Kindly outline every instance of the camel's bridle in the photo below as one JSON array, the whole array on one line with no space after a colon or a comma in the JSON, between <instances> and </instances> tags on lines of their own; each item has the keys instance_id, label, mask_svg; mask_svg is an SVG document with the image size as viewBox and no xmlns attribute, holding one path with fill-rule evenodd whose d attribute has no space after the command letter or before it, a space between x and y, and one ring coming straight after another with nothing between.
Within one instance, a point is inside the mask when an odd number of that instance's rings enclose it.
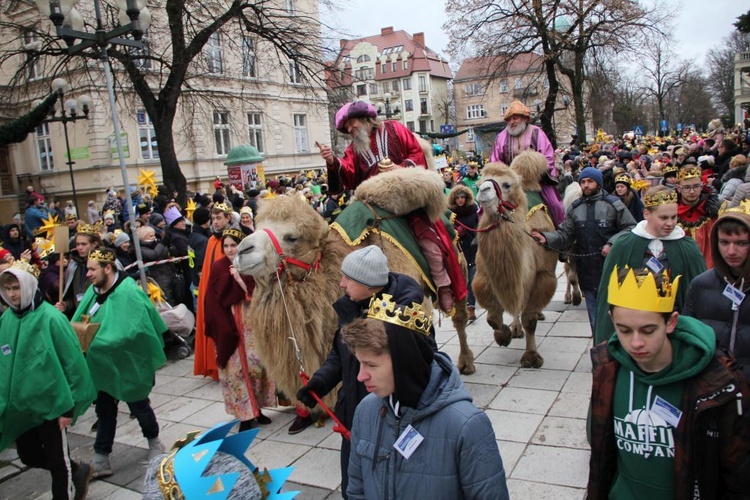
<instances>
[{"instance_id":1,"label":"camel's bridle","mask_svg":"<svg viewBox=\"0 0 750 500\"><path fill-rule=\"evenodd\" d=\"M488 179L495 191L498 201L497 212L499 217L491 224L483 228L474 229L456 220L456 224L471 232L480 233L488 232L498 227L502 221L513 222L511 216L518 207L503 199L502 192L496 180L492 179Z\"/></svg>"},{"instance_id":2,"label":"camel's bridle","mask_svg":"<svg viewBox=\"0 0 750 500\"><path fill-rule=\"evenodd\" d=\"M277 276L279 280L283 273L288 275L290 282L292 279L290 272L290 265L304 269L306 273L301 281L305 281L310 274L317 271L319 267L322 256L321 252L311 264L285 255L276 237L270 229L264 228L262 229L269 237L279 258L279 265L276 271Z\"/></svg>"}]
</instances>

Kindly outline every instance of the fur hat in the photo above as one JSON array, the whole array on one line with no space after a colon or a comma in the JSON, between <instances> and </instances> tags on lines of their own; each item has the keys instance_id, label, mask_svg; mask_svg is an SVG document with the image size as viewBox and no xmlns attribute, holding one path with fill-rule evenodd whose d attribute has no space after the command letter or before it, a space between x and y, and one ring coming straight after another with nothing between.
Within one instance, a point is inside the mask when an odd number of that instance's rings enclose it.
<instances>
[{"instance_id":1,"label":"fur hat","mask_svg":"<svg viewBox=\"0 0 750 500\"><path fill-rule=\"evenodd\" d=\"M584 179L589 178L587 179L592 179L602 188L603 182L603 176L601 172L597 169L593 167L587 167L580 171L579 178L579 182Z\"/></svg>"},{"instance_id":2,"label":"fur hat","mask_svg":"<svg viewBox=\"0 0 750 500\"><path fill-rule=\"evenodd\" d=\"M210 221L210 211L203 207L199 207L194 211L193 218L194 223L199 226L204 224Z\"/></svg>"},{"instance_id":3,"label":"fur hat","mask_svg":"<svg viewBox=\"0 0 750 500\"><path fill-rule=\"evenodd\" d=\"M530 112L529 108L520 101L516 100L511 103L503 118L507 122L513 115L520 115L529 118L530 116Z\"/></svg>"},{"instance_id":4,"label":"fur hat","mask_svg":"<svg viewBox=\"0 0 750 500\"><path fill-rule=\"evenodd\" d=\"M355 251L344 258L341 269L342 273L348 278L369 287L378 287L385 286L388 282L388 276L389 272L387 259L379 247L371 245Z\"/></svg>"},{"instance_id":5,"label":"fur hat","mask_svg":"<svg viewBox=\"0 0 750 500\"><path fill-rule=\"evenodd\" d=\"M130 242L130 238L128 234L124 232L120 232L114 239L114 244L115 248L119 248L123 243Z\"/></svg>"},{"instance_id":6,"label":"fur hat","mask_svg":"<svg viewBox=\"0 0 750 500\"><path fill-rule=\"evenodd\" d=\"M348 133L345 126L347 120L351 118L364 117L377 118L377 112L373 105L363 101L357 101L344 104L338 111L335 116L335 124L337 131L344 133Z\"/></svg>"}]
</instances>

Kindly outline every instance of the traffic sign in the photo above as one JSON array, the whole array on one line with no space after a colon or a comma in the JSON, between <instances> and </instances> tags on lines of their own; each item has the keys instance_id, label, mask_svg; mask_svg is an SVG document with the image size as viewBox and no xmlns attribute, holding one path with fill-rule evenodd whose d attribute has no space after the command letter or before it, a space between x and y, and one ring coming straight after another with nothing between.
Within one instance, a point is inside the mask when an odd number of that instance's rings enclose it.
<instances>
[{"instance_id":1,"label":"traffic sign","mask_svg":"<svg viewBox=\"0 0 750 500\"><path fill-rule=\"evenodd\" d=\"M635 135L638 136L643 136L643 126L639 125L635 125L633 129Z\"/></svg>"},{"instance_id":2,"label":"traffic sign","mask_svg":"<svg viewBox=\"0 0 750 500\"><path fill-rule=\"evenodd\" d=\"M441 125L440 128L440 133L443 134L451 134L455 133L455 125L449 124L445 124L447 125Z\"/></svg>"},{"instance_id":3,"label":"traffic sign","mask_svg":"<svg viewBox=\"0 0 750 500\"><path fill-rule=\"evenodd\" d=\"M661 120L660 123L660 129L665 132L668 131L668 121L666 120Z\"/></svg>"},{"instance_id":4,"label":"traffic sign","mask_svg":"<svg viewBox=\"0 0 750 500\"><path fill-rule=\"evenodd\" d=\"M678 123L676 127L678 131L682 131L683 127L682 123Z\"/></svg>"}]
</instances>

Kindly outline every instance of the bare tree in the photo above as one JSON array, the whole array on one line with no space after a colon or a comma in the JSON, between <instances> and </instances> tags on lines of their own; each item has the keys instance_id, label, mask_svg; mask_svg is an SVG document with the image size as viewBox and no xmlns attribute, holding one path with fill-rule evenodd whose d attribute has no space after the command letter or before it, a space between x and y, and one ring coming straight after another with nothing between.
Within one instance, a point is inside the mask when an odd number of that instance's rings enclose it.
<instances>
[{"instance_id":1,"label":"bare tree","mask_svg":"<svg viewBox=\"0 0 750 500\"><path fill-rule=\"evenodd\" d=\"M683 83L689 69L689 63L677 61L674 55L669 49L666 41L658 40L653 43L648 43L641 59L642 74L646 81L643 90L646 94L652 97L658 111L658 121L665 120L667 116L667 100L672 91Z\"/></svg>"},{"instance_id":2,"label":"bare tree","mask_svg":"<svg viewBox=\"0 0 750 500\"><path fill-rule=\"evenodd\" d=\"M720 44L709 51L707 58L708 79L707 83L712 93L712 99L722 119L727 125L732 122L734 115L734 58L736 53L750 50L750 33L742 33L734 30L730 35L724 38Z\"/></svg>"},{"instance_id":3,"label":"bare tree","mask_svg":"<svg viewBox=\"0 0 750 500\"><path fill-rule=\"evenodd\" d=\"M313 93L324 88L322 65L324 57L320 35L322 27L317 14L318 2L310 2L314 7L310 13L299 9L292 11L280 0L160 0L152 7L153 19L149 34L149 43L144 50L131 50L116 46L109 49L109 60L120 85L135 93L151 119L158 139L158 149L165 185L183 195L187 183L178 163L173 130L175 118L186 95L196 97L209 95L205 85L212 72L205 55L208 43L220 32L241 51L240 44L247 39L254 40L269 57L264 61L274 60L289 73L287 81ZM51 33L48 21L39 19L32 23L2 15L0 19L0 31L5 43L0 52L0 64L21 59L22 63L8 87L14 89L27 85L30 70L44 63L44 77L52 78L61 74L78 75L84 70L92 81L101 81L101 68L83 58L70 56L65 45ZM108 4L104 4L106 16L112 25L117 24L117 13ZM96 50L84 53L84 58L98 59L100 54ZM22 43L25 36L34 38L34 44ZM331 7L330 0L322 0L321 8Z\"/></svg>"}]
</instances>

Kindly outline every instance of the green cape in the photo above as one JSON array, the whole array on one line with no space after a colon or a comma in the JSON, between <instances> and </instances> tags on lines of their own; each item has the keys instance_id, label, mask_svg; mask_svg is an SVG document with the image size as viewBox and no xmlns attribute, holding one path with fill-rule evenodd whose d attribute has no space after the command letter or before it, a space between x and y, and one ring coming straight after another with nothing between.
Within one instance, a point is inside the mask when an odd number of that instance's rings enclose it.
<instances>
[{"instance_id":1,"label":"green cape","mask_svg":"<svg viewBox=\"0 0 750 500\"><path fill-rule=\"evenodd\" d=\"M97 390L108 393L119 401L132 402L147 399L153 385L155 371L165 363L164 344L162 335L168 328L145 293L139 288L133 279L126 277L106 299L91 318L91 322L101 324L87 352L86 359ZM95 302L97 296L92 285L86 292L72 320L80 321L81 315L88 314Z\"/></svg>"},{"instance_id":2,"label":"green cape","mask_svg":"<svg viewBox=\"0 0 750 500\"><path fill-rule=\"evenodd\" d=\"M96 397L96 391L78 340L70 324L64 315L49 303L43 302L39 307L19 317L10 310L6 311L0 319L0 450L4 449L22 434L48 420L53 420L71 411L73 419L83 414Z\"/></svg>"},{"instance_id":3,"label":"green cape","mask_svg":"<svg viewBox=\"0 0 750 500\"><path fill-rule=\"evenodd\" d=\"M596 345L610 338L614 331L614 327L609 316L608 291L609 280L615 266L622 268L627 265L632 268L643 268L647 247L651 240L639 236L630 232L620 236L612 247L605 261L601 280L598 288L594 343ZM675 304L675 309L681 311L688 287L691 280L706 270L705 260L694 239L687 237L676 240L662 240L668 261L670 279L674 279L677 275L682 275L677 293Z\"/></svg>"}]
</instances>

